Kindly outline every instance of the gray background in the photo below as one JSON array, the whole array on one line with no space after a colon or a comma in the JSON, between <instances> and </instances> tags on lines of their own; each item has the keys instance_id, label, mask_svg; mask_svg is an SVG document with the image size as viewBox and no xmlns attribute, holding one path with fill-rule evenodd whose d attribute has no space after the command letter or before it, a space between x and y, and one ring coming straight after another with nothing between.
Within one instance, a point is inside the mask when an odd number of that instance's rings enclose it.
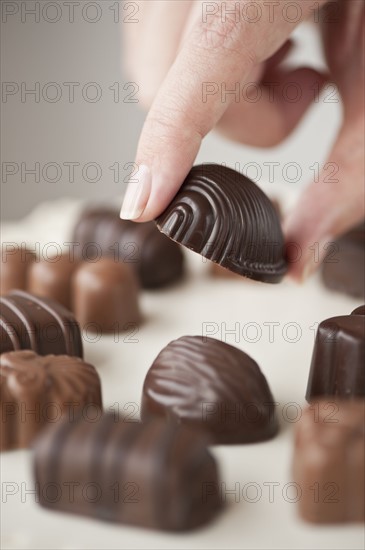
<instances>
[{"instance_id":1,"label":"gray background","mask_svg":"<svg viewBox=\"0 0 365 550\"><path fill-rule=\"evenodd\" d=\"M50 23L44 18L53 19L58 14L53 7L41 14L39 22L31 15L22 16L21 5L34 6L34 1L12 3L18 10L17 14L2 17L1 59L2 95L1 157L2 163L1 198L2 219L14 219L25 215L42 201L65 197L83 197L87 199L121 201L129 171L127 163L133 162L137 141L144 115L138 104L126 102L133 87L123 90L129 79L122 68L120 31L123 32L123 24L114 23L114 13L110 8L117 3L108 0L96 2L102 17L95 23L87 22L96 16L96 11L90 8L83 14L82 10L88 2L81 0L79 6L75 8L74 23L69 23L69 11L62 1L58 1L61 17L56 23ZM283 144L273 149L262 151L234 144L212 135L205 140L198 160L221 162L243 169L247 163L258 163L262 169L257 179L255 166L248 167L247 174L264 186L268 185L269 169L262 164L269 162L281 162L271 194L284 193L286 197L295 197L300 189L314 175L310 168L314 162L323 163L340 121L339 103L327 102L322 98L312 109L298 130ZM305 45L304 49L294 51L292 58L313 65L322 66L321 56L313 29L308 25L297 32L297 40ZM284 168L287 162L297 163L301 168L300 179L287 178ZM94 86L84 88L89 82L96 82L102 95L99 101L91 102L84 99L82 89L91 99L96 90ZM22 97L21 87L34 88L36 81L40 86L39 103L32 94ZM69 101L69 90L63 82L77 82L74 103ZM118 102L114 101L113 92L108 88L119 81L120 97ZM39 163L40 181L35 181L35 176L24 171L35 167L35 163ZM97 182L87 181L96 177L96 170L91 167L85 172L88 163L98 163L100 178ZM55 86L47 86L51 82L57 82L61 96L58 102L50 102L56 91ZM16 94L5 96L9 81L20 88ZM119 162L119 181L114 182L114 173L109 167ZM69 169L65 163L76 162L73 183L69 175ZM6 176L7 163L14 163L17 174ZM48 2L40 2L41 8Z\"/></svg>"}]
</instances>

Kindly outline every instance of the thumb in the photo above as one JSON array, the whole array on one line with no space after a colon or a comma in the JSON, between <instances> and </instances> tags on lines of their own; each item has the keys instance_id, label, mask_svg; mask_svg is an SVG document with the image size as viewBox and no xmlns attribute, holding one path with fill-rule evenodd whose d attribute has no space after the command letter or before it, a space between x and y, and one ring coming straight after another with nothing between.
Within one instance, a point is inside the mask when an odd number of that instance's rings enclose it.
<instances>
[{"instance_id":1,"label":"thumb","mask_svg":"<svg viewBox=\"0 0 365 550\"><path fill-rule=\"evenodd\" d=\"M363 220L365 216L364 193L364 118L360 116L357 122L345 123L334 146L328 161L324 166L317 182L313 182L305 189L296 206L286 219L284 225L284 229L286 237L289 266L289 276L298 281L303 281L318 268L326 253L330 251L331 243L335 238Z\"/></svg>"}]
</instances>

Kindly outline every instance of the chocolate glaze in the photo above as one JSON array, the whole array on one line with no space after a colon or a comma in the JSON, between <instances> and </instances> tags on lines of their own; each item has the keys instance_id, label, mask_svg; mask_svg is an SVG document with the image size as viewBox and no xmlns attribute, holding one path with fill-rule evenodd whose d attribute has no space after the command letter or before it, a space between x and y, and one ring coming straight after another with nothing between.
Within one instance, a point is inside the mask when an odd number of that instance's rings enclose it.
<instances>
[{"instance_id":1,"label":"chocolate glaze","mask_svg":"<svg viewBox=\"0 0 365 550\"><path fill-rule=\"evenodd\" d=\"M263 282L279 283L287 271L287 265L284 256L284 239L278 215L269 198L251 181L240 173L221 165L210 164L196 166L191 170L179 191L168 207L155 221L160 231L175 241L230 270L241 275Z\"/></svg>"},{"instance_id":2,"label":"chocolate glaze","mask_svg":"<svg viewBox=\"0 0 365 550\"><path fill-rule=\"evenodd\" d=\"M0 288L0 295L6 294L14 289L27 290L29 268L30 269L36 258L35 254L29 250L22 247L12 250L7 250L4 246L1 251Z\"/></svg>"},{"instance_id":3,"label":"chocolate glaze","mask_svg":"<svg viewBox=\"0 0 365 550\"><path fill-rule=\"evenodd\" d=\"M365 468L364 458L365 442L365 400L349 401L320 401L305 410L296 427L295 445L293 463L294 481L299 485L301 492L298 502L300 515L307 521L317 523L365 522L364 472Z\"/></svg>"},{"instance_id":4,"label":"chocolate glaze","mask_svg":"<svg viewBox=\"0 0 365 550\"><path fill-rule=\"evenodd\" d=\"M55 354L60 355L64 354L82 357L83 353L82 343L79 325L71 313L55 301L37 297L22 291L12 291L7 295L0 298L0 353L25 349L31 349L41 355Z\"/></svg>"},{"instance_id":5,"label":"chocolate glaze","mask_svg":"<svg viewBox=\"0 0 365 550\"><path fill-rule=\"evenodd\" d=\"M144 382L142 398L142 420L158 415L164 417L173 424L184 424L208 434L212 443L222 444L233 443L245 443L264 440L273 437L278 431L274 401L266 380L255 361L242 351L218 340L196 336L185 336L173 341L160 352L147 374Z\"/></svg>"},{"instance_id":6,"label":"chocolate glaze","mask_svg":"<svg viewBox=\"0 0 365 550\"><path fill-rule=\"evenodd\" d=\"M118 332L129 330L141 321L138 304L138 285L135 275L128 264L119 263L110 258L103 258L94 263L82 262L76 271L72 279L72 304L75 315L82 328L88 327L88 329L103 333L108 332Z\"/></svg>"},{"instance_id":7,"label":"chocolate glaze","mask_svg":"<svg viewBox=\"0 0 365 550\"><path fill-rule=\"evenodd\" d=\"M322 273L322 278L325 285L328 288L363 300L365 296L365 221L357 226L341 237L336 241L323 262Z\"/></svg>"},{"instance_id":8,"label":"chocolate glaze","mask_svg":"<svg viewBox=\"0 0 365 550\"><path fill-rule=\"evenodd\" d=\"M153 288L162 287L175 281L183 275L183 254L179 247L159 233L153 222L143 223L136 223L120 219L118 215L114 210L106 208L88 209L82 214L74 230L73 241L81 244L78 248L78 253L82 255L82 259L87 259L87 255L97 253L93 243L97 244L103 255L110 256L124 263L128 263L137 273L140 283L145 288Z\"/></svg>"},{"instance_id":9,"label":"chocolate glaze","mask_svg":"<svg viewBox=\"0 0 365 550\"><path fill-rule=\"evenodd\" d=\"M344 316L334 317L321 322L318 328L310 370L306 396L307 401L311 401L322 396L335 396L343 398L365 397L365 316L357 314Z\"/></svg>"},{"instance_id":10,"label":"chocolate glaze","mask_svg":"<svg viewBox=\"0 0 365 550\"><path fill-rule=\"evenodd\" d=\"M88 417L95 417L95 410L90 410L90 404L100 410L102 406L100 380L94 367L78 358L64 355L54 355L40 356L30 350L23 350L1 354L0 359L1 419L1 429L0 450L29 447L35 437L44 427L49 422L56 422L66 415L69 421L82 411L84 407L88 406Z\"/></svg>"},{"instance_id":11,"label":"chocolate glaze","mask_svg":"<svg viewBox=\"0 0 365 550\"><path fill-rule=\"evenodd\" d=\"M183 531L197 527L212 519L220 507L218 492L207 490L218 485L218 473L215 461L200 438L188 430L167 425L163 422L155 421L146 424L117 421L113 414L105 414L99 422L93 423L80 419L72 425L68 423L46 432L38 439L35 451L35 476L40 504L48 508L81 514L110 521L170 531ZM69 482L75 483L74 498L70 499L67 490L63 490L57 499L43 488L53 484L65 488ZM83 491L86 485L91 483L99 487L99 499L85 499Z\"/></svg>"}]
</instances>

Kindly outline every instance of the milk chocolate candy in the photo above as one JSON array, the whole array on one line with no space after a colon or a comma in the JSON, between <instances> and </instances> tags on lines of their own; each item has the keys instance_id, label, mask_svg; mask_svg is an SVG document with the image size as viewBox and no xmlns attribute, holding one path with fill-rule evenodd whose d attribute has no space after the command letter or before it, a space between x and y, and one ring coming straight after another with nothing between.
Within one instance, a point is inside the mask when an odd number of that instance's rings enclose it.
<instances>
[{"instance_id":1,"label":"milk chocolate candy","mask_svg":"<svg viewBox=\"0 0 365 550\"><path fill-rule=\"evenodd\" d=\"M77 267L79 262L73 258L68 253L48 259L44 259L33 264L29 272L29 278L28 291L42 297L53 299L72 311L71 294L71 279L74 272Z\"/></svg>"},{"instance_id":2,"label":"milk chocolate candy","mask_svg":"<svg viewBox=\"0 0 365 550\"><path fill-rule=\"evenodd\" d=\"M3 295L15 289L26 290L27 286L28 276L29 269L34 262L36 258L35 254L21 245L14 245L12 246L3 246L1 252L0 286L0 294Z\"/></svg>"},{"instance_id":3,"label":"milk chocolate candy","mask_svg":"<svg viewBox=\"0 0 365 550\"><path fill-rule=\"evenodd\" d=\"M58 355L68 355L82 357L83 351L80 330L79 326L72 314L58 303L48 299L40 298L22 291L12 291L7 295L0 298L0 353L25 349L31 349L41 355L53 354Z\"/></svg>"},{"instance_id":4,"label":"milk chocolate candy","mask_svg":"<svg viewBox=\"0 0 365 550\"><path fill-rule=\"evenodd\" d=\"M162 422L156 421L146 424L117 421L113 414L106 414L96 424L81 419L72 425L68 423L46 432L38 439L35 450L35 478L40 504L51 509L81 514L108 521L170 531L183 531L197 527L212 519L220 507L217 488L218 474L215 461L199 437L183 428L177 429ZM85 489L92 486L96 492L91 498L85 498ZM73 488L72 500L67 490L71 483Z\"/></svg>"},{"instance_id":5,"label":"milk chocolate candy","mask_svg":"<svg viewBox=\"0 0 365 550\"><path fill-rule=\"evenodd\" d=\"M365 316L356 314L334 317L321 322L317 332L309 375L306 398L309 402L324 396L335 396L343 398L365 397Z\"/></svg>"},{"instance_id":6,"label":"milk chocolate candy","mask_svg":"<svg viewBox=\"0 0 365 550\"><path fill-rule=\"evenodd\" d=\"M91 418L100 416L102 406L100 380L95 368L78 357L72 357L64 355L54 355L40 356L30 350L23 350L1 354L0 359L1 417L1 428L0 449L4 450L29 447L38 433L44 428L47 423L54 423L65 417L70 421L78 414L82 413Z\"/></svg>"},{"instance_id":7,"label":"milk chocolate candy","mask_svg":"<svg viewBox=\"0 0 365 550\"><path fill-rule=\"evenodd\" d=\"M129 329L140 322L140 316L138 304L138 285L135 275L129 265L117 262L110 258L103 258L94 263L83 262L76 271L72 280L72 296L73 310L77 319L83 328L96 332L121 332Z\"/></svg>"},{"instance_id":8,"label":"milk chocolate candy","mask_svg":"<svg viewBox=\"0 0 365 550\"><path fill-rule=\"evenodd\" d=\"M157 226L161 232L175 241L228 269L239 274L262 282L279 283L287 271L287 264L284 255L284 239L278 215L269 198L249 179L237 172L224 166L210 164L196 166L190 171L178 193L167 208L156 220Z\"/></svg>"},{"instance_id":9,"label":"milk chocolate candy","mask_svg":"<svg viewBox=\"0 0 365 550\"><path fill-rule=\"evenodd\" d=\"M274 436L278 430L274 401L265 378L255 361L242 351L218 340L196 336L185 336L173 341L162 350L155 360L146 376L143 388L142 403L142 420L155 416L164 417L169 424L184 424L209 435L211 443L221 444L234 443L247 443L265 440Z\"/></svg>"},{"instance_id":10,"label":"milk chocolate candy","mask_svg":"<svg viewBox=\"0 0 365 550\"><path fill-rule=\"evenodd\" d=\"M293 463L294 480L300 488L300 497L298 501L300 515L307 521L322 524L329 523L364 522L365 518L364 472L365 428L365 400L339 401L320 401L305 410L296 427L295 445Z\"/></svg>"},{"instance_id":11,"label":"milk chocolate candy","mask_svg":"<svg viewBox=\"0 0 365 550\"><path fill-rule=\"evenodd\" d=\"M364 299L365 295L365 221L341 237L330 246L328 253L323 262L322 273L322 278L326 288L346 294L355 298Z\"/></svg>"},{"instance_id":12,"label":"milk chocolate candy","mask_svg":"<svg viewBox=\"0 0 365 550\"><path fill-rule=\"evenodd\" d=\"M357 307L353 312L352 310L352 315L365 315L365 305L364 305Z\"/></svg>"},{"instance_id":13,"label":"milk chocolate candy","mask_svg":"<svg viewBox=\"0 0 365 550\"><path fill-rule=\"evenodd\" d=\"M84 261L93 256L100 254L113 257L121 262L129 264L135 271L143 288L156 288L165 286L179 279L183 273L183 254L179 247L159 233L153 222L137 224L133 222L120 219L118 213L111 209L105 208L89 209L83 213L76 226L74 232L73 240L80 245L76 248Z\"/></svg>"}]
</instances>

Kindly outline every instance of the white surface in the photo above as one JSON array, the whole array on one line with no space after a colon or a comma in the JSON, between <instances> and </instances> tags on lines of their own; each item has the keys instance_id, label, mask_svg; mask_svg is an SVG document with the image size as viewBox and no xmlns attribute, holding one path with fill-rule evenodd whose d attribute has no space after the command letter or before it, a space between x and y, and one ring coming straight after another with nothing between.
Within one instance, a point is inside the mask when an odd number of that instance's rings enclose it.
<instances>
[{"instance_id":1,"label":"white surface","mask_svg":"<svg viewBox=\"0 0 365 550\"><path fill-rule=\"evenodd\" d=\"M141 303L145 320L133 342L122 341L114 342L113 337L104 337L97 343L85 342L86 359L95 365L102 379L104 405L107 410L116 403L127 413L137 412L144 376L156 354L172 339L187 334L202 334L204 323L217 323L218 332L214 335L245 350L258 362L267 378L277 403L281 427L279 435L269 442L242 446L223 446L212 449L219 463L222 480L229 491L237 485L241 493L237 503L233 495L227 495L227 504L222 514L206 528L184 535L173 535L105 523L65 514L46 511L36 504L34 495L25 491L35 488L31 473L32 459L31 452L19 451L1 454L2 508L2 549L61 549L168 548L327 549L358 549L364 546L364 529L362 525L316 527L303 523L296 515L296 506L283 498L284 485L291 481L292 442L294 423L284 420L286 403L296 403L298 407L305 406L304 396L314 337L313 325L330 316L350 313L360 303L325 290L316 276L301 288L288 282L273 286L243 281L217 280L208 276L206 263L198 256L191 253L188 257L189 273L185 280L172 288L157 292L142 292ZM3 226L2 241L22 241L25 234L28 242L66 242L67 232L79 206L66 200L58 204L42 206L24 222ZM254 498L253 491L247 494L244 485L255 482L263 492L261 498L255 503L248 501ZM230 331L238 322L241 334L237 342L232 334L222 335L223 322ZM262 334L257 342L247 341L255 339L255 328L251 324L251 331L242 334L246 323L255 323ZM267 322L279 323L275 330L274 341L270 342ZM301 335L296 343L294 326L285 334L286 323L295 323ZM280 483L275 489L273 503L269 500L269 483ZM4 490L10 482L17 493L6 497ZM296 413L292 407L287 413Z\"/></svg>"}]
</instances>

